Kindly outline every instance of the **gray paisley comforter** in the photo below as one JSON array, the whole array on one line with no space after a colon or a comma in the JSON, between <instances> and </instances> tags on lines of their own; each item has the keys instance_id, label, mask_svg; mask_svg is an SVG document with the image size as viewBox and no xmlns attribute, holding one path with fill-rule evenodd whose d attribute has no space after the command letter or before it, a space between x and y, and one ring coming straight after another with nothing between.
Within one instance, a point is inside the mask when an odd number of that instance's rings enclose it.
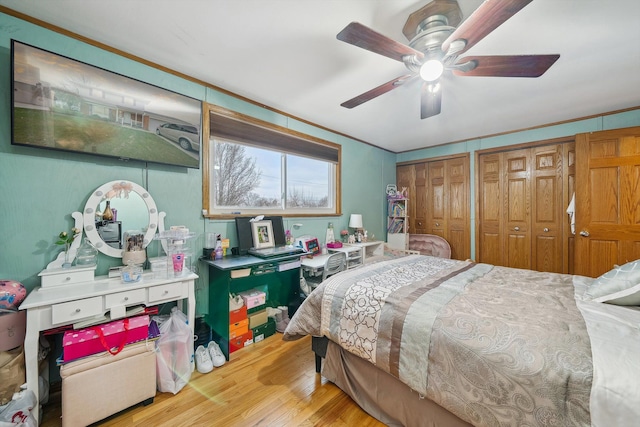
<instances>
[{"instance_id":1,"label":"gray paisley comforter","mask_svg":"<svg viewBox=\"0 0 640 427\"><path fill-rule=\"evenodd\" d=\"M593 370L590 342L585 322L576 304L572 276L515 269L416 255L384 261L336 275L321 284L305 301L292 319L284 335L285 340L297 339L305 335L326 336L346 349L396 377L418 393L434 401L466 421L477 426L517 425L522 426L587 426L591 424L589 406Z\"/></svg>"}]
</instances>

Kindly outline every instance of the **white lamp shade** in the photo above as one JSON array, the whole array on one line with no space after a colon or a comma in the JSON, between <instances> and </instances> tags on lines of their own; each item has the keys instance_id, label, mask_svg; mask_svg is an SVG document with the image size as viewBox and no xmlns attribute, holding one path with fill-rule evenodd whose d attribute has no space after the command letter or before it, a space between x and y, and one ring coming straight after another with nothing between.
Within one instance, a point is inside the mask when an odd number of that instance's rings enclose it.
<instances>
[{"instance_id":1,"label":"white lamp shade","mask_svg":"<svg viewBox=\"0 0 640 427\"><path fill-rule=\"evenodd\" d=\"M351 228L362 228L363 226L362 215L360 214L352 214L350 215L349 226Z\"/></svg>"}]
</instances>

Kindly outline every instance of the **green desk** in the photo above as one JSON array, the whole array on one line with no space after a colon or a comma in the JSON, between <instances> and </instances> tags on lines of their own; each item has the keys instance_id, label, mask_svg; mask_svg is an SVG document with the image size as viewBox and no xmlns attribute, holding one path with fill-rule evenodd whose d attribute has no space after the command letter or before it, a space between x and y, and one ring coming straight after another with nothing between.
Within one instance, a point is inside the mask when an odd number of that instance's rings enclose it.
<instances>
[{"instance_id":1,"label":"green desk","mask_svg":"<svg viewBox=\"0 0 640 427\"><path fill-rule=\"evenodd\" d=\"M289 306L289 313L291 317L299 305L300 265L300 254L264 259L249 255L229 256L219 260L201 260L209 266L209 313L206 320L212 329L214 337L219 344L228 361L229 357L229 293L236 293L256 288L266 291L266 307Z\"/></svg>"}]
</instances>

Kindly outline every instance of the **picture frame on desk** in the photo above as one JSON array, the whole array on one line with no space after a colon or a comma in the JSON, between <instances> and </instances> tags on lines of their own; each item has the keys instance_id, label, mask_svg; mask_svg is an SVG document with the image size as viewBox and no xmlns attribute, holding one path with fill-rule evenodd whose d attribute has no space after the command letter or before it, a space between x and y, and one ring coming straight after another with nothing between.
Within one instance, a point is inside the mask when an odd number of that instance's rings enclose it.
<instances>
[{"instance_id":1,"label":"picture frame on desk","mask_svg":"<svg viewBox=\"0 0 640 427\"><path fill-rule=\"evenodd\" d=\"M271 220L264 220L262 221L256 221L251 223L251 227L253 240L253 247L257 249L269 248L275 246L275 237L273 233L273 228Z\"/></svg>"}]
</instances>

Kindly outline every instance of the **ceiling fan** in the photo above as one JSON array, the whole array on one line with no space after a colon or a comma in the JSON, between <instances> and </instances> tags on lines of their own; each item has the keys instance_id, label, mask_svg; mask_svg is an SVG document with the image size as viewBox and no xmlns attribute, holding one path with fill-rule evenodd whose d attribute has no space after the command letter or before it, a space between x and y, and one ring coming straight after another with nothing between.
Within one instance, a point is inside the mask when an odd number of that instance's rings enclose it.
<instances>
[{"instance_id":1,"label":"ceiling fan","mask_svg":"<svg viewBox=\"0 0 640 427\"><path fill-rule=\"evenodd\" d=\"M423 80L421 92L421 119L437 115L441 112L442 91L440 78L446 70L458 76L529 77L539 77L551 67L560 55L556 54L542 55L470 56L458 58L465 52L514 15L533 0L487 0L467 19L461 23L462 13L456 0L434 0L415 12L410 14L403 28L403 33L410 41L408 45L397 42L357 22L350 23L337 35L337 39L402 62L410 72L353 98L340 105L346 108L353 108L406 83L420 78Z\"/></svg>"}]
</instances>

